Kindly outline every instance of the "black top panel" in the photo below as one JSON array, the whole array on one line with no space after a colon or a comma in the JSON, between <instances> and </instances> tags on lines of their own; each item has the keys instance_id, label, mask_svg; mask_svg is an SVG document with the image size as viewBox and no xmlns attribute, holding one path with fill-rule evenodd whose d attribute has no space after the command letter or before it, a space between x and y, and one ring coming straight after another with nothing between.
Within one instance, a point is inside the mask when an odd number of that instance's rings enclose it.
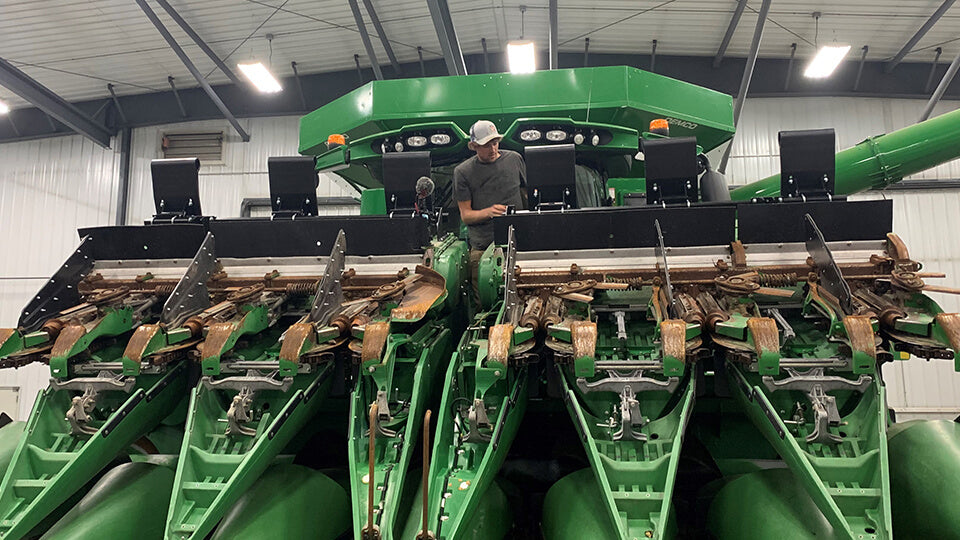
<instances>
[{"instance_id":1,"label":"black top panel","mask_svg":"<svg viewBox=\"0 0 960 540\"><path fill-rule=\"evenodd\" d=\"M177 159L158 159L151 161L151 169L156 215L164 215L168 214L190 216L199 216L203 214L200 206L198 173L200 166L200 161L196 158L181 158Z\"/></svg>"},{"instance_id":2,"label":"black top panel","mask_svg":"<svg viewBox=\"0 0 960 540\"><path fill-rule=\"evenodd\" d=\"M79 238L90 236L89 246L94 260L133 260L156 259L193 259L206 234L205 226L194 224L166 224L160 225L95 227L78 229Z\"/></svg>"},{"instance_id":3,"label":"black top panel","mask_svg":"<svg viewBox=\"0 0 960 540\"><path fill-rule=\"evenodd\" d=\"M427 219L419 217L342 216L326 216L289 220L248 219L210 221L209 228L215 237L217 256L229 258L310 256L328 257L340 229L344 230L346 237L346 251L348 255L391 255L421 253L430 240Z\"/></svg>"},{"instance_id":4,"label":"black top panel","mask_svg":"<svg viewBox=\"0 0 960 540\"><path fill-rule=\"evenodd\" d=\"M271 208L274 214L297 214L305 216L315 216L318 212L316 197L316 192L319 180L318 173L315 169L315 156L293 156L291 157L268 157L268 166Z\"/></svg>"},{"instance_id":5,"label":"black top panel","mask_svg":"<svg viewBox=\"0 0 960 540\"><path fill-rule=\"evenodd\" d=\"M418 179L422 177L429 177L431 172L431 159L429 150L413 152L393 153L384 154L382 159L383 173L383 182L388 210L414 208L417 199L416 186Z\"/></svg>"},{"instance_id":6,"label":"black top panel","mask_svg":"<svg viewBox=\"0 0 960 540\"><path fill-rule=\"evenodd\" d=\"M804 215L809 213L823 234L825 241L883 240L892 229L892 200L877 200L873 201L814 202L800 203L791 202L781 203L746 203L738 205L739 239L744 243L806 242L807 238L804 222Z\"/></svg>"},{"instance_id":7,"label":"black top panel","mask_svg":"<svg viewBox=\"0 0 960 540\"><path fill-rule=\"evenodd\" d=\"M736 209L733 205L670 208L644 207L595 209L542 213L519 213L494 219L496 244L506 244L508 227L514 225L518 251L564 250L608 248L652 247L658 244L654 221L659 220L663 232L665 245L672 247L715 245L725 245L735 240L735 227Z\"/></svg>"}]
</instances>

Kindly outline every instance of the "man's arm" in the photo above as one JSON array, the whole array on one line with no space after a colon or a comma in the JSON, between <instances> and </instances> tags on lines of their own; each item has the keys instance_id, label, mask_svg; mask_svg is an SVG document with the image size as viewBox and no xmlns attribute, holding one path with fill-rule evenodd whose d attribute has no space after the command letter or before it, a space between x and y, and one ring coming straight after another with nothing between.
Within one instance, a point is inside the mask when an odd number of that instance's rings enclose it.
<instances>
[{"instance_id":1,"label":"man's arm","mask_svg":"<svg viewBox=\"0 0 960 540\"><path fill-rule=\"evenodd\" d=\"M480 210L473 210L471 205L472 201L458 201L458 206L462 221L469 225L477 224L502 215L506 212L506 206L499 204L493 205Z\"/></svg>"}]
</instances>

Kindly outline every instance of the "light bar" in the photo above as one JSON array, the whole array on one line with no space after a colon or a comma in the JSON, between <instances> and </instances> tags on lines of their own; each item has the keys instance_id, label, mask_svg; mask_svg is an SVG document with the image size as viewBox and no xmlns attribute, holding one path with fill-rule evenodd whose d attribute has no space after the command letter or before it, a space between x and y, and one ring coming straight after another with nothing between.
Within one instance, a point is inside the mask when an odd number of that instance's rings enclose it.
<instances>
[{"instance_id":1,"label":"light bar","mask_svg":"<svg viewBox=\"0 0 960 540\"><path fill-rule=\"evenodd\" d=\"M825 78L831 75L850 50L851 46L847 45L841 46L836 45L832 46L828 45L822 47L808 65L804 72L804 76L810 78Z\"/></svg>"},{"instance_id":2,"label":"light bar","mask_svg":"<svg viewBox=\"0 0 960 540\"><path fill-rule=\"evenodd\" d=\"M535 47L533 41L514 41L507 44L508 65L511 73L532 73L536 71Z\"/></svg>"},{"instance_id":3,"label":"light bar","mask_svg":"<svg viewBox=\"0 0 960 540\"><path fill-rule=\"evenodd\" d=\"M2 101L0 101L0 114L6 114L10 112L10 108L9 105Z\"/></svg>"},{"instance_id":4,"label":"light bar","mask_svg":"<svg viewBox=\"0 0 960 540\"><path fill-rule=\"evenodd\" d=\"M265 93L277 93L282 91L282 87L279 83L263 64L258 62L251 64L238 64L237 66L241 71L260 92Z\"/></svg>"}]
</instances>

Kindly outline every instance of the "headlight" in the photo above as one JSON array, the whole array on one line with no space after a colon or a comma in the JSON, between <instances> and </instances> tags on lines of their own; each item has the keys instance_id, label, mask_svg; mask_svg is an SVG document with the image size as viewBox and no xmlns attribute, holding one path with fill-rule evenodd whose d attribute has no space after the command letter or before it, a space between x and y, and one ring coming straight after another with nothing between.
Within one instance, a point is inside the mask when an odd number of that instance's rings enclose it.
<instances>
[{"instance_id":1,"label":"headlight","mask_svg":"<svg viewBox=\"0 0 960 540\"><path fill-rule=\"evenodd\" d=\"M411 136L406 139L407 145L411 147L421 147L427 145L427 138L423 136L415 135L416 136Z\"/></svg>"},{"instance_id":2,"label":"headlight","mask_svg":"<svg viewBox=\"0 0 960 540\"><path fill-rule=\"evenodd\" d=\"M399 141L397 141L394 146L395 150L398 152L402 152L404 149L404 145Z\"/></svg>"},{"instance_id":3,"label":"headlight","mask_svg":"<svg viewBox=\"0 0 960 540\"><path fill-rule=\"evenodd\" d=\"M592 136L591 143L593 146L597 146L599 144L600 140L600 139L599 135L595 134Z\"/></svg>"},{"instance_id":4,"label":"headlight","mask_svg":"<svg viewBox=\"0 0 960 540\"><path fill-rule=\"evenodd\" d=\"M540 139L542 135L540 131L535 129L530 129L521 132L520 135L521 140L528 142L536 141Z\"/></svg>"},{"instance_id":5,"label":"headlight","mask_svg":"<svg viewBox=\"0 0 960 540\"><path fill-rule=\"evenodd\" d=\"M583 144L584 140L584 136L580 133L576 133L574 136L574 143L578 145L579 145Z\"/></svg>"},{"instance_id":6,"label":"headlight","mask_svg":"<svg viewBox=\"0 0 960 540\"><path fill-rule=\"evenodd\" d=\"M565 131L561 130L551 130L546 133L546 139L553 142L558 142L563 141L567 139L568 135Z\"/></svg>"},{"instance_id":7,"label":"headlight","mask_svg":"<svg viewBox=\"0 0 960 540\"><path fill-rule=\"evenodd\" d=\"M430 142L435 145L446 145L450 143L451 139L450 135L443 133L437 133L430 136Z\"/></svg>"}]
</instances>

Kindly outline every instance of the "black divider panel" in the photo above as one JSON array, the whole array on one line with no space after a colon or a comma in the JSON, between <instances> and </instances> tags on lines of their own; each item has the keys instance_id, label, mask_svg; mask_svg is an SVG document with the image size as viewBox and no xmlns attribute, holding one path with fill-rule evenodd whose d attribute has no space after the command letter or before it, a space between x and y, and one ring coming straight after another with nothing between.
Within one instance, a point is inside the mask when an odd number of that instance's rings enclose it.
<instances>
[{"instance_id":1,"label":"black divider panel","mask_svg":"<svg viewBox=\"0 0 960 540\"><path fill-rule=\"evenodd\" d=\"M892 229L892 200L877 200L873 201L833 201L770 203L746 203L738 205L738 239L746 244L758 243L805 242L807 238L803 217L809 213L823 234L825 241L883 240Z\"/></svg>"},{"instance_id":2,"label":"black divider panel","mask_svg":"<svg viewBox=\"0 0 960 540\"><path fill-rule=\"evenodd\" d=\"M193 259L206 234L205 226L196 224L165 224L159 225L95 227L79 229L78 233L81 238L89 236L89 249L94 260Z\"/></svg>"},{"instance_id":3,"label":"black divider panel","mask_svg":"<svg viewBox=\"0 0 960 540\"><path fill-rule=\"evenodd\" d=\"M494 219L495 241L498 245L506 243L508 227L514 226L518 251L526 251L650 247L657 245L657 237L654 222L658 219L663 231L665 246L675 247L725 245L735 240L735 224L736 210L733 205L669 208L645 207L577 210L564 212L534 213L519 213Z\"/></svg>"},{"instance_id":4,"label":"black divider panel","mask_svg":"<svg viewBox=\"0 0 960 540\"><path fill-rule=\"evenodd\" d=\"M346 251L348 255L391 255L421 253L430 240L427 220L421 217L339 216L286 220L252 219L211 221L209 227L215 237L217 257L233 258L309 256L329 256L339 230L343 229L346 236Z\"/></svg>"}]
</instances>

